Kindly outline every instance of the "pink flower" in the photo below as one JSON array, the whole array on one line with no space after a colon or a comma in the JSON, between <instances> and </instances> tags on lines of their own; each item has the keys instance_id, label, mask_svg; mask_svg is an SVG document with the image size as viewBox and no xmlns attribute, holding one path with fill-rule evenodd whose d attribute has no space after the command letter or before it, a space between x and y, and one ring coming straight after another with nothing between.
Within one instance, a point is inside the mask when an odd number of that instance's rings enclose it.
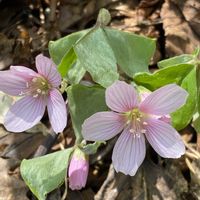
<instances>
[{"instance_id":1,"label":"pink flower","mask_svg":"<svg viewBox=\"0 0 200 200\"><path fill-rule=\"evenodd\" d=\"M41 119L44 114L46 106L48 111L49 118L53 129L56 133L62 132L66 125L67 121L67 116L66 105L62 96L57 87L61 84L61 78L56 68L56 65L48 58L40 54L36 58L36 66L38 73L28 68L21 66L11 66L9 70L0 72L0 90L10 95L15 96L21 96L22 98L12 105L5 117L4 124L7 130L14 132L21 132L26 130L32 127L38 123Z\"/></svg>"},{"instance_id":2,"label":"pink flower","mask_svg":"<svg viewBox=\"0 0 200 200\"><path fill-rule=\"evenodd\" d=\"M85 187L87 180L89 168L89 165L88 156L81 151L82 150L76 149L74 153L70 162L68 173L69 181L69 187L73 190L79 190Z\"/></svg>"},{"instance_id":3,"label":"pink flower","mask_svg":"<svg viewBox=\"0 0 200 200\"><path fill-rule=\"evenodd\" d=\"M104 112L98 112L85 120L82 126L82 133L85 139L91 141L97 141L108 140L115 136L122 131L114 147L112 158L113 164L117 172L121 171L125 174L134 175L144 159L146 151L145 142L145 137L159 155L166 158L178 158L185 153L185 146L180 136L174 128L169 124L169 120L165 120L166 115L171 113L182 106L186 101L188 94L184 89L174 84L170 84L160 88L149 95L142 101L139 98L137 93L133 87L122 81L116 81L115 83L106 89L106 102L108 106L112 111Z\"/></svg>"}]
</instances>

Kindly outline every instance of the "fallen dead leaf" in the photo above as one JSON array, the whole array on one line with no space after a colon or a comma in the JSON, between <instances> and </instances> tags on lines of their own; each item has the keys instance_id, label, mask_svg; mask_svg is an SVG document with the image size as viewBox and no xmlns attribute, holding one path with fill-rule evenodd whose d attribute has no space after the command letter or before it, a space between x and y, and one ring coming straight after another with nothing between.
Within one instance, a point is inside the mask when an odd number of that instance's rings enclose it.
<instances>
[{"instance_id":1,"label":"fallen dead leaf","mask_svg":"<svg viewBox=\"0 0 200 200\"><path fill-rule=\"evenodd\" d=\"M28 190L23 181L21 180L19 172L12 173L14 167L15 169L18 164L19 166L19 161L14 159L6 159L0 158L0 178L1 176L0 183L0 200L28 200L28 197L27 199L26 194Z\"/></svg>"},{"instance_id":2,"label":"fallen dead leaf","mask_svg":"<svg viewBox=\"0 0 200 200\"><path fill-rule=\"evenodd\" d=\"M195 49L200 43L200 39L196 33L194 32L189 23L184 16L184 12L186 16L190 16L188 11L184 10L181 10L179 6L175 3L173 1L167 0L166 0L162 7L161 12L161 17L163 21L163 27L165 32L166 40L166 50L165 50L168 57L185 53L192 53ZM189 2L187 1L180 1L183 2Z\"/></svg>"}]
</instances>

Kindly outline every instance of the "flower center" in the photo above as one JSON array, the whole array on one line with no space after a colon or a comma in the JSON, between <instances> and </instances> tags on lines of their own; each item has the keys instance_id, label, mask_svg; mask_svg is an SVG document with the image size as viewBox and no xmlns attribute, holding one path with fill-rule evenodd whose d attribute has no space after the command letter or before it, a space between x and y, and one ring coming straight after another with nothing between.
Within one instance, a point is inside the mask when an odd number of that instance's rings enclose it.
<instances>
[{"instance_id":1,"label":"flower center","mask_svg":"<svg viewBox=\"0 0 200 200\"><path fill-rule=\"evenodd\" d=\"M130 130L129 131L134 134L135 137L140 137L141 132L142 133L146 133L146 131L145 127L147 124L147 122L143 120L145 119L144 117L144 113L141 112L138 108L134 108L133 110L127 113L127 123L130 127Z\"/></svg>"},{"instance_id":2,"label":"flower center","mask_svg":"<svg viewBox=\"0 0 200 200\"><path fill-rule=\"evenodd\" d=\"M49 84L48 80L47 80L43 77L41 76L37 76L39 77L35 77L30 80L31 81L26 82L26 88L27 88L23 93L22 91L20 95L30 95L34 97L34 98L38 98L36 97L43 95L48 95L49 89L51 89L52 86Z\"/></svg>"}]
</instances>

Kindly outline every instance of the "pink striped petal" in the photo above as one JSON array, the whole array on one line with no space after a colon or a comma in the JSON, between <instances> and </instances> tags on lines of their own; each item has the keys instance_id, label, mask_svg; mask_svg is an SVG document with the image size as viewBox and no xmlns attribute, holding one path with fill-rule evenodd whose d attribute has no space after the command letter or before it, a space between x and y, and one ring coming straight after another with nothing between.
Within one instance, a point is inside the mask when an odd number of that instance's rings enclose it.
<instances>
[{"instance_id":1,"label":"pink striped petal","mask_svg":"<svg viewBox=\"0 0 200 200\"><path fill-rule=\"evenodd\" d=\"M151 119L152 118L159 120L160 120L166 123L171 124L171 119L170 115L161 115L163 116L155 115L151 115Z\"/></svg>"},{"instance_id":2,"label":"pink striped petal","mask_svg":"<svg viewBox=\"0 0 200 200\"><path fill-rule=\"evenodd\" d=\"M0 90L9 95L13 96L17 96L21 94L21 93L27 89L26 86L26 80L10 72L12 71L9 70L7 71L1 71L0 74Z\"/></svg>"},{"instance_id":3,"label":"pink striped petal","mask_svg":"<svg viewBox=\"0 0 200 200\"><path fill-rule=\"evenodd\" d=\"M145 134L147 139L156 152L161 156L165 158L178 158L185 153L185 147L183 142L180 136L176 130L170 125L160 120L157 120L152 118L148 120L148 124L146 127L147 132Z\"/></svg>"},{"instance_id":4,"label":"pink striped petal","mask_svg":"<svg viewBox=\"0 0 200 200\"><path fill-rule=\"evenodd\" d=\"M29 80L33 78L34 77L38 76L38 73L37 73L31 69L28 68L23 66L11 66L10 69L11 72L17 76L21 76L19 77L26 79L24 80Z\"/></svg>"},{"instance_id":5,"label":"pink striped petal","mask_svg":"<svg viewBox=\"0 0 200 200\"><path fill-rule=\"evenodd\" d=\"M26 130L32 127L38 123L41 119L45 112L46 100L43 98L42 97L34 98L30 96L26 96L15 103L10 109L6 115L5 118L4 124L7 130L13 132L21 132Z\"/></svg>"},{"instance_id":6,"label":"pink striped petal","mask_svg":"<svg viewBox=\"0 0 200 200\"><path fill-rule=\"evenodd\" d=\"M53 129L56 133L62 132L66 126L67 124L67 113L66 104L61 94L57 89L52 89L54 90L51 90L49 95L47 107L48 111L49 118Z\"/></svg>"},{"instance_id":7,"label":"pink striped petal","mask_svg":"<svg viewBox=\"0 0 200 200\"><path fill-rule=\"evenodd\" d=\"M131 110L138 105L138 97L137 93L133 87L134 86L132 86L128 84L123 81L116 81L116 82L106 89L106 103L109 108L114 111L121 112L126 112Z\"/></svg>"},{"instance_id":8,"label":"pink striped petal","mask_svg":"<svg viewBox=\"0 0 200 200\"><path fill-rule=\"evenodd\" d=\"M114 147L112 158L113 164L114 167L117 172L121 172L125 174L125 175L129 175L134 176L145 157L146 150L145 143L145 139L143 133L138 136L132 133L130 133L129 128L126 128L120 136L117 141Z\"/></svg>"},{"instance_id":9,"label":"pink striped petal","mask_svg":"<svg viewBox=\"0 0 200 200\"><path fill-rule=\"evenodd\" d=\"M39 73L40 74L42 75L49 80L49 81L52 85L54 87L58 87L61 83L61 77L57 70L56 66L53 62L52 60L47 57L46 57L41 54L36 57L36 67Z\"/></svg>"},{"instance_id":10,"label":"pink striped petal","mask_svg":"<svg viewBox=\"0 0 200 200\"><path fill-rule=\"evenodd\" d=\"M87 180L89 169L89 164L88 160L85 159L80 156L79 158L77 157L72 156L72 158L70 162L68 173L69 181L69 185L70 189L75 190L79 190L85 187Z\"/></svg>"},{"instance_id":11,"label":"pink striped petal","mask_svg":"<svg viewBox=\"0 0 200 200\"><path fill-rule=\"evenodd\" d=\"M170 115L164 115L157 118L158 119L166 123L171 124L172 122L171 123L171 119Z\"/></svg>"},{"instance_id":12,"label":"pink striped petal","mask_svg":"<svg viewBox=\"0 0 200 200\"><path fill-rule=\"evenodd\" d=\"M148 96L145 99L140 105L140 110L145 113L158 115L162 115L169 114L175 111L179 108L184 105L187 99L188 95L188 93L183 89L175 84L170 84L165 86L164 86L153 92Z\"/></svg>"},{"instance_id":13,"label":"pink striped petal","mask_svg":"<svg viewBox=\"0 0 200 200\"><path fill-rule=\"evenodd\" d=\"M85 120L82 126L82 132L84 139L91 141L101 141L108 140L120 133L124 127L125 123L125 121L122 115L112 112L99 112L92 115L92 116Z\"/></svg>"}]
</instances>

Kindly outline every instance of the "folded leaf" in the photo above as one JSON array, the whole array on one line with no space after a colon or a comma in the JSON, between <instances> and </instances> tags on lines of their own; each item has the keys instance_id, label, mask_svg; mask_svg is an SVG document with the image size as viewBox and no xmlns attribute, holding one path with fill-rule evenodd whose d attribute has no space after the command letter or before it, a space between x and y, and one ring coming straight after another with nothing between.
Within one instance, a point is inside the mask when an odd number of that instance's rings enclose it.
<instances>
[{"instance_id":1,"label":"folded leaf","mask_svg":"<svg viewBox=\"0 0 200 200\"><path fill-rule=\"evenodd\" d=\"M29 188L33 193L39 200L45 200L47 194L60 186L64 181L69 161L70 154L72 153L73 149L74 148L70 148L65 150L49 154L44 156L31 159L28 160L24 159L21 164L20 169L20 170L22 177Z\"/></svg>"},{"instance_id":2,"label":"folded leaf","mask_svg":"<svg viewBox=\"0 0 200 200\"><path fill-rule=\"evenodd\" d=\"M179 109L171 115L172 119L173 126L178 130L180 130L187 126L191 121L195 112L196 107L197 95L196 77L196 73L195 68L183 79L181 86L183 88L189 93L189 95L187 99L186 104Z\"/></svg>"},{"instance_id":3,"label":"folded leaf","mask_svg":"<svg viewBox=\"0 0 200 200\"><path fill-rule=\"evenodd\" d=\"M193 68L194 70L194 65L190 64L179 64L181 65L177 65L169 67L168 67L158 70L152 74L148 73L139 73L134 76L133 79L138 85L141 85L151 90L154 90L167 84L174 83L180 85L183 79L190 73Z\"/></svg>"}]
</instances>

